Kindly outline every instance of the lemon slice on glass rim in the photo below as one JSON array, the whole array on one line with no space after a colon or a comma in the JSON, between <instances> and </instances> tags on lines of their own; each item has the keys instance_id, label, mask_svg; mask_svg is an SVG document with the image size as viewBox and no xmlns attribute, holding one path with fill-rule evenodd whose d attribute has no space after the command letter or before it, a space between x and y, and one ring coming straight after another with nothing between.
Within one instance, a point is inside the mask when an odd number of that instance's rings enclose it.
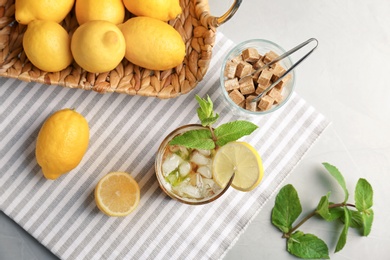
<instances>
[{"instance_id":1,"label":"lemon slice on glass rim","mask_svg":"<svg viewBox=\"0 0 390 260\"><path fill-rule=\"evenodd\" d=\"M99 209L104 213L109 216L119 217L128 215L138 206L140 198L140 189L138 184L128 173L124 172L111 172L103 177L98 183L96 187L94 192L96 204Z\"/></svg>"},{"instance_id":2,"label":"lemon slice on glass rim","mask_svg":"<svg viewBox=\"0 0 390 260\"><path fill-rule=\"evenodd\" d=\"M253 146L245 142L230 142L218 149L214 157L212 166L213 178L216 183L221 187L225 187L234 174L234 177L231 186L236 189L242 191L250 191L259 185L263 177L264 172L261 157Z\"/></svg>"}]
</instances>

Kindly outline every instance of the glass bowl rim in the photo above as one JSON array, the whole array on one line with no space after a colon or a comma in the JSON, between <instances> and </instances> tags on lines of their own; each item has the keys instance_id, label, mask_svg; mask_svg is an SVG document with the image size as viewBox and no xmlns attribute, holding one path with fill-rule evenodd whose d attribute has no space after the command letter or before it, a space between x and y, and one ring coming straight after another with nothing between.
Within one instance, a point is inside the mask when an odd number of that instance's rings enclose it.
<instances>
[{"instance_id":1,"label":"glass bowl rim","mask_svg":"<svg viewBox=\"0 0 390 260\"><path fill-rule=\"evenodd\" d=\"M234 103L229 97L227 92L224 87L224 83L225 79L224 72L225 67L228 60L232 58L229 57L236 51L246 45L252 43L265 43L270 45L281 51L283 53L287 51L276 43L269 40L258 38L260 39L252 39L244 41L234 46L226 55L223 61L220 74L220 87L222 91L224 97L227 101L233 108L238 110L242 113L250 115L265 115L273 112L277 110L283 106L291 97L294 91L296 78L295 70L291 70L292 78L290 83L291 85L291 91L289 92L281 103L268 110L264 111L251 111L241 107ZM291 66L293 63L289 56L285 58Z\"/></svg>"}]
</instances>

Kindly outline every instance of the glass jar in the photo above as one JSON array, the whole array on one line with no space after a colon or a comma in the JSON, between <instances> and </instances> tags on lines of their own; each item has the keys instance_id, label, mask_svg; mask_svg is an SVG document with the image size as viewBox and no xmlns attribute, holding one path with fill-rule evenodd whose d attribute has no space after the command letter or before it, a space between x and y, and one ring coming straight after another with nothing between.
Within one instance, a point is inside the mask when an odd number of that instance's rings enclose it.
<instances>
[{"instance_id":1,"label":"glass jar","mask_svg":"<svg viewBox=\"0 0 390 260\"><path fill-rule=\"evenodd\" d=\"M189 149L182 146L169 145L169 142L176 136L185 133L186 131L200 129L208 129L201 125L195 124L190 124L179 127L166 136L160 145L157 154L155 164L155 171L157 179L162 190L170 197L183 203L194 205L199 205L211 202L223 195L230 185L230 183L225 187L220 187L213 181L212 172L212 160L216 150L207 150Z\"/></svg>"}]
</instances>

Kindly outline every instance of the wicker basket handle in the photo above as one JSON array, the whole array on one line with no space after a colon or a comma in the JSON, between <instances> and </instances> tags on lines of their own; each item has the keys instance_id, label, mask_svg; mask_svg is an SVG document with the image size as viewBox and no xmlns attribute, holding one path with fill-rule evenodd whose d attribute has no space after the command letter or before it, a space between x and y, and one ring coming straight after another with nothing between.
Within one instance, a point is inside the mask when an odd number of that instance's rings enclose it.
<instances>
[{"instance_id":1,"label":"wicker basket handle","mask_svg":"<svg viewBox=\"0 0 390 260\"><path fill-rule=\"evenodd\" d=\"M221 16L217 18L218 25L221 25L230 19L235 13L238 9L242 2L242 0L235 0L234 2L227 12Z\"/></svg>"},{"instance_id":2,"label":"wicker basket handle","mask_svg":"<svg viewBox=\"0 0 390 260\"><path fill-rule=\"evenodd\" d=\"M227 12L222 15L223 16L217 17L210 15L208 5L208 1L206 0L196 0L196 8L195 8L197 13L200 18L201 22L204 26L213 27L217 27L228 21L235 13L238 9L242 2L242 0L234 0L234 2Z\"/></svg>"}]
</instances>

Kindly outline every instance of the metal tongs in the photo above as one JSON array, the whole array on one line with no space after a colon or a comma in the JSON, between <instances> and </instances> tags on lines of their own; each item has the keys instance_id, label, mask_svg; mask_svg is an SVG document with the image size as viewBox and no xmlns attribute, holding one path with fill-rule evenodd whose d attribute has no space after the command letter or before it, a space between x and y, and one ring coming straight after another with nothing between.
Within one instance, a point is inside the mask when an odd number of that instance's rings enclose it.
<instances>
[{"instance_id":1,"label":"metal tongs","mask_svg":"<svg viewBox=\"0 0 390 260\"><path fill-rule=\"evenodd\" d=\"M252 98L251 102L256 102L261 98L273 88L286 76L294 69L304 60L317 48L318 44L318 40L314 38L310 38L310 39L302 43L290 50L281 55L277 58L266 64L257 70L253 72L250 76L251 76L261 71L270 67L277 62L285 58L308 44L313 41L315 41L316 45L307 53L299 60L294 64L278 79L257 96L253 99Z\"/></svg>"}]
</instances>

